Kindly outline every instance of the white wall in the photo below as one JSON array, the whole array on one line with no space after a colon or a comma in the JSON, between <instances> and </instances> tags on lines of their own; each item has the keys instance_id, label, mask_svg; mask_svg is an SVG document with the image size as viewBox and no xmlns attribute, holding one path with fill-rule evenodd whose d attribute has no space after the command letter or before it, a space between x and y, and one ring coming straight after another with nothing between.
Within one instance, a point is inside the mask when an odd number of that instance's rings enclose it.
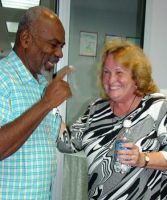
<instances>
[{"instance_id":1,"label":"white wall","mask_svg":"<svg viewBox=\"0 0 167 200\"><path fill-rule=\"evenodd\" d=\"M59 17L61 20L65 29L65 33L66 43L65 47L63 49L63 59L60 60L57 65L57 70L58 70L67 65L68 65L68 57L69 39L69 34L70 10L70 6L71 0L60 0L59 3ZM57 152L57 175L55 179L53 181L52 200L62 200L63 184L63 171L64 155L58 151ZM66 108L66 102L65 102L59 106L59 109L63 119L65 122Z\"/></svg>"},{"instance_id":2,"label":"white wall","mask_svg":"<svg viewBox=\"0 0 167 200\"><path fill-rule=\"evenodd\" d=\"M99 91L96 85L96 67L98 62L101 49L104 44L105 36L107 34L111 35L115 35L123 37L129 36L134 37L140 36L140 33L137 32L136 24L137 16L138 2L134 0L131 4L131 9L127 9L126 3L122 5L121 1L117 2L113 0L108 0L103 2L103 5L102 4L101 0L96 1L101 3L102 7L105 6L102 10L94 4L92 7L87 5L90 3L86 0L80 6L78 2L77 7L76 5L77 0L71 0L70 23L69 48L69 63L74 65L75 71L68 76L68 81L72 89L73 97L67 101L67 107L66 111L67 121L68 125L72 124L86 109L88 104L92 101L99 96ZM94 57L83 56L79 55L80 49L80 31L95 32L98 34L97 45L97 55ZM113 4L113 8L109 5L107 8L108 3ZM88 3L85 5L84 3Z\"/></svg>"},{"instance_id":3,"label":"white wall","mask_svg":"<svg viewBox=\"0 0 167 200\"><path fill-rule=\"evenodd\" d=\"M167 0L147 0L146 3L146 13L145 28L144 49L147 55L148 55L153 67L153 76L156 83L158 84L159 88L167 88L167 24L166 26L167 15L166 11L167 7Z\"/></svg>"},{"instance_id":4,"label":"white wall","mask_svg":"<svg viewBox=\"0 0 167 200\"><path fill-rule=\"evenodd\" d=\"M153 75L160 88L167 88L166 68L167 64L167 35L166 16L167 0L147 0L146 11L145 35L144 42L144 49L146 53L149 57L153 65ZM66 41L68 47L69 17L69 10L70 0L60 0L60 17L65 27L67 40ZM61 158L58 153L58 169L57 178L55 186L56 191L54 191L53 199L57 199L61 200L62 195L62 174L63 164ZM65 53L64 57L60 63L59 62L58 68L60 68L68 63L68 54L66 51L69 48L65 49ZM64 109L60 109L62 114L63 114L63 119L65 115L65 107L62 108ZM65 14L67 14L66 18Z\"/></svg>"}]
</instances>

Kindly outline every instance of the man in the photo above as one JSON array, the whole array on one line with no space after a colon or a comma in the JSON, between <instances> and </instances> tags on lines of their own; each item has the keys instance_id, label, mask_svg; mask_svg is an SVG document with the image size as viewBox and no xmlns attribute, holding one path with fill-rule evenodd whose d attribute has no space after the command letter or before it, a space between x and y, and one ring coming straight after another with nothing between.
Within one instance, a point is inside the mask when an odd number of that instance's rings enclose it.
<instances>
[{"instance_id":1,"label":"man","mask_svg":"<svg viewBox=\"0 0 167 200\"><path fill-rule=\"evenodd\" d=\"M0 199L5 200L48 200L50 197L51 184L55 171L55 162L56 140L58 132L59 124L57 124L57 118L53 114L52 109L60 105L65 100L71 96L71 92L68 84L63 80L64 76L70 72L70 68L67 67L60 71L51 83L47 87L47 81L41 73L41 69L51 70L56 62L63 56L62 49L65 43L65 34L63 26L61 22L54 12L44 7L32 7L25 13L20 22L16 36L16 40L13 50L8 56L0 61L0 149Z\"/></svg>"}]
</instances>

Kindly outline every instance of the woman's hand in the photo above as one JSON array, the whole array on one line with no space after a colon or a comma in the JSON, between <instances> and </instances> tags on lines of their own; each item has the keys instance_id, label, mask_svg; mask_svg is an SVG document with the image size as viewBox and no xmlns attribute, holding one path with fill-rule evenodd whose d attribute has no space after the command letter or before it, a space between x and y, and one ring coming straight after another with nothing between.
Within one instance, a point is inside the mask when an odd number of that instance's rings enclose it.
<instances>
[{"instance_id":1,"label":"woman's hand","mask_svg":"<svg viewBox=\"0 0 167 200\"><path fill-rule=\"evenodd\" d=\"M167 161L163 155L162 152L151 152L147 153L147 156L149 156L149 162L146 167L145 164L146 164L144 152L140 152L139 147L136 145L132 143L124 143L123 142L122 147L127 149L120 150L117 152L119 160L123 164L129 165L133 167L148 168L160 170L165 171L167 171Z\"/></svg>"},{"instance_id":2,"label":"woman's hand","mask_svg":"<svg viewBox=\"0 0 167 200\"><path fill-rule=\"evenodd\" d=\"M139 151L139 147L136 145L132 143L123 143L121 147L126 149L120 150L117 152L118 156L119 159L122 164L124 164L136 167L143 167L145 164L144 154L143 153Z\"/></svg>"},{"instance_id":3,"label":"woman's hand","mask_svg":"<svg viewBox=\"0 0 167 200\"><path fill-rule=\"evenodd\" d=\"M62 121L60 129L60 131L59 135L61 136L66 128L66 125L64 121Z\"/></svg>"}]
</instances>

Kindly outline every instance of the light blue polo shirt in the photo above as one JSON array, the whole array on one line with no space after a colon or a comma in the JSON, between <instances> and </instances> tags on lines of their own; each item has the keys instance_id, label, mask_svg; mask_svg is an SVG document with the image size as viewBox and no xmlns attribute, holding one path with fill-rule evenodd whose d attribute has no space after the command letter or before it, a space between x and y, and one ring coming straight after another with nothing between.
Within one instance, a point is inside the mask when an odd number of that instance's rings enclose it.
<instances>
[{"instance_id":1,"label":"light blue polo shirt","mask_svg":"<svg viewBox=\"0 0 167 200\"><path fill-rule=\"evenodd\" d=\"M35 130L22 147L9 157L1 161L0 162L0 199L5 200L46 200L50 199L50 190L52 179L55 175L56 169L56 150L57 128L55 121L56 120L54 115L51 111ZM25 67L13 50L8 56L0 61L0 126L12 121L41 99L43 91L47 84L46 79L41 75L39 75L39 83Z\"/></svg>"}]
</instances>

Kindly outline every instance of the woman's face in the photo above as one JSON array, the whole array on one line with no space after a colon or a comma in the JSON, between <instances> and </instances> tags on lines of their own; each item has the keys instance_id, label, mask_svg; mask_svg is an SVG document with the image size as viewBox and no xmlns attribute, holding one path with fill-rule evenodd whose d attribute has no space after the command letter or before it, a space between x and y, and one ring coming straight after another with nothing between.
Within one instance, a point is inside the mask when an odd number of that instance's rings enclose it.
<instances>
[{"instance_id":1,"label":"woman's face","mask_svg":"<svg viewBox=\"0 0 167 200\"><path fill-rule=\"evenodd\" d=\"M114 58L112 54L109 54L106 59L104 64L103 71L103 77L102 79L105 90L112 101L117 102L125 102L132 98L135 95L134 92L136 89L135 81L132 78L132 74L130 70L130 69L125 68L125 67L116 61L115 62Z\"/></svg>"}]
</instances>

